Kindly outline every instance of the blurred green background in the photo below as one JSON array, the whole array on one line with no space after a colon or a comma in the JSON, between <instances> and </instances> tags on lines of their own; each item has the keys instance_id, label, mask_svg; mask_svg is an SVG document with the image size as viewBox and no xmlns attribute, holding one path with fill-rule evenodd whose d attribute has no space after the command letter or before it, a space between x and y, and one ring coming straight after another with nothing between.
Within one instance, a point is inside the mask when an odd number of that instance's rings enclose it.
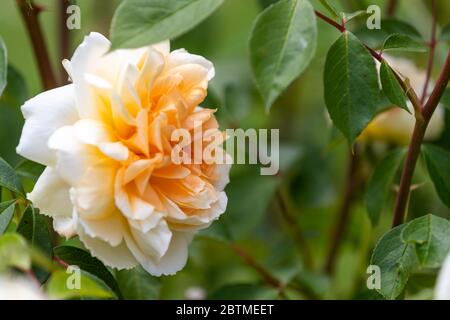
<instances>
[{"instance_id":1,"label":"blurred green background","mask_svg":"<svg viewBox=\"0 0 450 320\"><path fill-rule=\"evenodd\" d=\"M343 244L339 252L334 277L322 272L325 256L330 246L330 233L336 222L337 211L341 201L349 151L347 143L331 126L327 120L323 94L322 75L327 50L339 33L319 20L319 41L315 58L305 73L290 86L272 108L271 113L266 113L261 99L252 81L248 56L248 40L253 21L270 0L225 0L224 5L204 22L188 33L172 42L172 48L184 47L191 52L205 56L216 65L216 78L212 81L206 106L218 108L218 115L222 128L280 128L281 144L281 173L274 177L260 177L258 166L237 166L233 168L231 182L227 188L229 207L225 215L210 229L197 236L191 246L188 266L176 275L159 279L160 292L154 296L161 298L186 298L195 293L216 298L277 298L277 291L266 284L260 274L235 252L237 245L270 273L285 282L293 278L301 289L288 290L289 298L362 298L372 294L365 289L366 271L371 252L376 240L389 228L393 201L387 203L379 227L372 229L363 201L365 184L358 190ZM7 45L11 79L4 95L0 100L0 155L12 164L17 163L18 157L15 153L23 122L19 107L27 99L42 91L41 85L29 38L14 0L1 0L0 5L0 35ZM81 9L81 30L70 30L71 53L89 31L97 31L107 35L111 19L119 0L76 0ZM440 203L421 163L414 179L422 186L413 192L410 217L427 213L448 216L448 210ZM40 18L53 65L59 76L61 66L58 48L58 0L38 0L45 9ZM414 25L428 40L431 27L430 0L402 0L395 16ZM332 4L349 12L366 8L371 4L385 5L385 1L332 0ZM361 174L365 183L369 179L378 156L363 156ZM439 1L438 20L441 26L450 20L450 1ZM294 220L292 225L281 213L279 198L280 194ZM426 64L427 54L407 55L423 68ZM436 65L441 65L446 53L445 44L437 49ZM419 285L408 294L412 297L428 294ZM358 20L350 24L350 29L356 29L365 21ZM326 12L317 1L311 1L318 10Z\"/></svg>"}]
</instances>

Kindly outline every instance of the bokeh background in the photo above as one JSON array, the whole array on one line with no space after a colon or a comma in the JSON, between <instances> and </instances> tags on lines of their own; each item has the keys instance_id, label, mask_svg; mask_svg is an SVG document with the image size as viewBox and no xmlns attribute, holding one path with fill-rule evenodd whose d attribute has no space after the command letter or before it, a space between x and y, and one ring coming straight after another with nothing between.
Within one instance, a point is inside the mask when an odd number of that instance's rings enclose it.
<instances>
[{"instance_id":1,"label":"bokeh background","mask_svg":"<svg viewBox=\"0 0 450 320\"><path fill-rule=\"evenodd\" d=\"M366 270L374 244L389 227L392 213L392 199L386 202L380 224L375 228L371 226L364 204L365 188L376 164L383 156L383 152L366 152L362 154L359 175L362 182L355 195L348 225L337 258L334 273L330 274L323 270L332 232L336 225L337 213L342 202L350 147L327 119L323 93L322 75L327 51L339 34L336 30L319 20L319 38L316 56L304 74L293 83L276 102L269 113L265 112L262 100L252 80L248 50L248 41L253 22L262 9L274 0L225 0L224 5L199 26L172 42L172 48L184 47L191 52L205 56L216 65L216 78L212 81L205 106L216 108L222 128L280 128L281 146L281 170L278 176L260 177L258 166L234 166L227 191L229 198L229 206L224 216L209 229L196 236L190 248L190 256L187 266L175 276L149 279L156 289L153 298L165 299L202 297L217 298L279 298L279 293L264 276L265 272L284 282L293 281L296 286L286 291L287 298L334 298L341 299L375 297L366 287ZM8 86L0 101L0 156L14 165L20 160L15 151L23 123L19 107L25 100L43 91L28 35L14 0L1 0L0 5L0 34L7 46L9 63ZM107 35L114 11L120 0L76 0L81 9L81 29L69 31L71 54L85 35L94 30ZM430 213L447 217L449 213L439 200L422 164L420 162L414 182L420 187L413 191L408 218ZM62 77L58 37L59 29L57 0L38 0L45 9L40 19L55 70ZM414 25L427 40L431 29L430 0L400 0L395 17ZM376 3L384 10L385 1L365 0L331 0L335 6L350 13ZM429 285L435 278L423 276L408 292L409 298L430 297ZM439 1L438 22L441 27L450 21L450 1ZM423 69L426 65L427 54L402 54ZM439 44L436 55L436 66L442 65L446 52L446 44ZM450 126L435 143L450 146ZM348 26L352 30L357 30L366 21L357 19ZM317 1L311 1L318 10L326 12ZM258 272L255 263L265 270ZM70 244L80 245L75 238ZM28 179L28 189L34 184ZM439 71L437 66L434 75Z\"/></svg>"}]
</instances>

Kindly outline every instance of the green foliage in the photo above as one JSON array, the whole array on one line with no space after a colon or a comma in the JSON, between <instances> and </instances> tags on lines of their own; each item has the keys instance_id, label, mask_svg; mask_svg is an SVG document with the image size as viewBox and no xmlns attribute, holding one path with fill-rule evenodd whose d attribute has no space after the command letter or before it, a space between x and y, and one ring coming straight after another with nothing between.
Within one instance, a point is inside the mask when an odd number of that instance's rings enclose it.
<instances>
[{"instance_id":1,"label":"green foliage","mask_svg":"<svg viewBox=\"0 0 450 320\"><path fill-rule=\"evenodd\" d=\"M276 289L265 286L254 284L235 284L231 285L227 285L219 289L213 293L208 298L212 300L272 300L278 298L278 293Z\"/></svg>"},{"instance_id":2,"label":"green foliage","mask_svg":"<svg viewBox=\"0 0 450 320\"><path fill-rule=\"evenodd\" d=\"M367 11L363 10L359 10L354 12L348 13L346 13L342 12L341 15L342 18L346 23L352 20L360 17L365 16L367 15Z\"/></svg>"},{"instance_id":3,"label":"green foliage","mask_svg":"<svg viewBox=\"0 0 450 320\"><path fill-rule=\"evenodd\" d=\"M7 52L6 47L1 37L0 38L0 97L1 97L7 83Z\"/></svg>"},{"instance_id":4,"label":"green foliage","mask_svg":"<svg viewBox=\"0 0 450 320\"><path fill-rule=\"evenodd\" d=\"M377 225L382 211L386 203L389 196L392 192L393 186L392 184L399 168L404 158L406 149L399 149L393 151L389 154L380 162L376 168L368 185L366 196L366 207L371 221L373 225Z\"/></svg>"},{"instance_id":5,"label":"green foliage","mask_svg":"<svg viewBox=\"0 0 450 320\"><path fill-rule=\"evenodd\" d=\"M377 48L382 46L383 42L392 34L398 34L407 36L414 40L419 41L423 41L421 35L417 29L413 26L403 21L393 18L381 19L381 29L368 29L364 23L358 30L355 31L356 36L362 41L371 47Z\"/></svg>"},{"instance_id":6,"label":"green foliage","mask_svg":"<svg viewBox=\"0 0 450 320\"><path fill-rule=\"evenodd\" d=\"M307 0L282 0L263 11L257 18L252 31L250 41L250 56L252 68L256 83L265 102L267 111L284 89L304 71L311 61L315 53L317 38L316 18L312 7Z\"/></svg>"},{"instance_id":7,"label":"green foliage","mask_svg":"<svg viewBox=\"0 0 450 320\"><path fill-rule=\"evenodd\" d=\"M24 79L18 71L10 65L8 65L7 80L7 85L3 93L0 98L0 108L1 112L0 121L0 138L1 142L0 147L0 155L9 163L13 165L19 158L15 151L16 146L18 145L23 123L23 116L21 113L20 107L28 97L28 90Z\"/></svg>"},{"instance_id":8,"label":"green foliage","mask_svg":"<svg viewBox=\"0 0 450 320\"><path fill-rule=\"evenodd\" d=\"M333 122L345 136L351 144L375 115L378 110L378 105L380 97L376 67L372 57L361 42L351 32L345 32L339 38L331 47L327 55L324 74L324 80L325 100L327 108Z\"/></svg>"},{"instance_id":9,"label":"green foliage","mask_svg":"<svg viewBox=\"0 0 450 320\"><path fill-rule=\"evenodd\" d=\"M391 34L384 42L383 47L383 51L398 51L421 52L427 52L427 47L422 43L417 41L406 35L400 34Z\"/></svg>"},{"instance_id":10,"label":"green foliage","mask_svg":"<svg viewBox=\"0 0 450 320\"><path fill-rule=\"evenodd\" d=\"M125 48L136 48L160 42L169 39L173 39L190 30L216 10L223 2L223 0L126 0L121 3L113 18L111 28L112 49Z\"/></svg>"},{"instance_id":11,"label":"green foliage","mask_svg":"<svg viewBox=\"0 0 450 320\"><path fill-rule=\"evenodd\" d=\"M18 177L17 176L14 170L4 159L0 157L0 186L5 188L23 197L24 197L24 193L23 188Z\"/></svg>"},{"instance_id":12,"label":"green foliage","mask_svg":"<svg viewBox=\"0 0 450 320\"><path fill-rule=\"evenodd\" d=\"M433 215L426 215L399 226L391 230L382 237L376 246L372 255L371 264L379 266L381 271L381 289L378 291L387 299L395 299L402 294L412 272L420 270L423 268L435 268L441 265L446 255L450 250L450 238L443 235L448 235L450 231L450 222L446 219L441 218Z\"/></svg>"},{"instance_id":13,"label":"green foliage","mask_svg":"<svg viewBox=\"0 0 450 320\"><path fill-rule=\"evenodd\" d=\"M441 41L450 42L450 23L448 24L442 28L440 36L440 39Z\"/></svg>"},{"instance_id":14,"label":"green foliage","mask_svg":"<svg viewBox=\"0 0 450 320\"><path fill-rule=\"evenodd\" d=\"M245 175L234 178L234 183L227 188L228 204L226 212L208 229L203 231L202 234L223 241L228 241L240 239L246 235L262 222L265 213L270 202L273 198L278 182L276 178L272 176L262 176L250 174ZM242 194L247 195L242 198Z\"/></svg>"},{"instance_id":15,"label":"green foliage","mask_svg":"<svg viewBox=\"0 0 450 320\"><path fill-rule=\"evenodd\" d=\"M152 276L145 271L142 267L138 266L130 270L121 270L116 273L116 279L124 298L128 300L153 300L159 298L160 282L157 278Z\"/></svg>"},{"instance_id":16,"label":"green foliage","mask_svg":"<svg viewBox=\"0 0 450 320\"><path fill-rule=\"evenodd\" d=\"M380 68L380 78L383 90L384 93L391 103L405 110L410 113L410 111L407 106L406 101L407 98L405 93L397 79L393 71L387 63L383 61Z\"/></svg>"},{"instance_id":17,"label":"green foliage","mask_svg":"<svg viewBox=\"0 0 450 320\"><path fill-rule=\"evenodd\" d=\"M334 18L338 18L339 16L339 14L335 7L327 0L319 0L322 5Z\"/></svg>"},{"instance_id":18,"label":"green foliage","mask_svg":"<svg viewBox=\"0 0 450 320\"><path fill-rule=\"evenodd\" d=\"M27 239L32 247L37 249L48 257L52 258L52 240L48 224L48 218L38 213L38 210L30 205L26 209L20 222L17 228L17 232ZM43 282L47 279L49 275L48 271L33 265L33 270L40 281Z\"/></svg>"},{"instance_id":19,"label":"green foliage","mask_svg":"<svg viewBox=\"0 0 450 320\"><path fill-rule=\"evenodd\" d=\"M115 294L106 288L94 278L88 274L81 272L80 277L79 289L76 287L74 283L72 285L70 277L76 274L66 273L66 271L58 271L53 273L46 286L47 293L51 298L58 299L90 298L113 298ZM71 287L67 286L71 282Z\"/></svg>"},{"instance_id":20,"label":"green foliage","mask_svg":"<svg viewBox=\"0 0 450 320\"><path fill-rule=\"evenodd\" d=\"M36 181L42 173L45 167L42 165L32 161L25 159L21 159L15 168L16 173L19 177L26 178L31 180Z\"/></svg>"},{"instance_id":21,"label":"green foliage","mask_svg":"<svg viewBox=\"0 0 450 320\"><path fill-rule=\"evenodd\" d=\"M16 233L6 233L0 237L0 271L8 267L16 267L22 270L29 270L31 265L31 260L27 244L23 237Z\"/></svg>"},{"instance_id":22,"label":"green foliage","mask_svg":"<svg viewBox=\"0 0 450 320\"><path fill-rule=\"evenodd\" d=\"M79 248L71 246L60 246L54 248L54 254L59 258L66 263L70 265L76 265L82 270L96 277L102 281L120 298L122 297L119 287L115 279L109 270L105 267L101 261L94 257L93 257L87 252Z\"/></svg>"},{"instance_id":23,"label":"green foliage","mask_svg":"<svg viewBox=\"0 0 450 320\"><path fill-rule=\"evenodd\" d=\"M422 153L424 157L427 167L429 174L441 201L448 207L450 207L450 154L448 151L437 146L429 145L425 145L422 149Z\"/></svg>"},{"instance_id":24,"label":"green foliage","mask_svg":"<svg viewBox=\"0 0 450 320\"><path fill-rule=\"evenodd\" d=\"M5 232L9 225L13 217L15 209L16 204L16 200L11 200L0 203L0 235L1 235Z\"/></svg>"}]
</instances>

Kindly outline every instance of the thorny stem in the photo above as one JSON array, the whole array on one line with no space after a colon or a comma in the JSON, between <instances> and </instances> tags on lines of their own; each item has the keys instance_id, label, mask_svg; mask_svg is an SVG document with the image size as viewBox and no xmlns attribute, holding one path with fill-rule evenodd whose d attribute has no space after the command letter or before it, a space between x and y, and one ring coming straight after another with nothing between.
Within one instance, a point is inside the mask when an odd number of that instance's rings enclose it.
<instances>
[{"instance_id":1,"label":"thorny stem","mask_svg":"<svg viewBox=\"0 0 450 320\"><path fill-rule=\"evenodd\" d=\"M435 51L437 43L436 39L437 19L436 4L436 0L432 0L432 25L431 40L429 44L430 49L429 53L427 69L426 78L423 89L422 93L421 100L420 100L422 104L424 103L426 98L429 84L433 68L434 61L435 55Z\"/></svg>"},{"instance_id":2,"label":"thorny stem","mask_svg":"<svg viewBox=\"0 0 450 320\"><path fill-rule=\"evenodd\" d=\"M38 19L38 14L42 9L31 1L21 0L16 0L19 9L26 26L33 47L42 83L46 90L54 88L58 85L52 69L47 49L41 28Z\"/></svg>"},{"instance_id":3,"label":"thorny stem","mask_svg":"<svg viewBox=\"0 0 450 320\"><path fill-rule=\"evenodd\" d=\"M290 207L282 191L284 190L278 189L276 193L277 198L280 208L281 213L297 245L303 254L305 266L310 270L313 266L312 256L307 242L298 226L295 216L291 211Z\"/></svg>"},{"instance_id":4,"label":"thorny stem","mask_svg":"<svg viewBox=\"0 0 450 320\"><path fill-rule=\"evenodd\" d=\"M357 159L356 152L350 152L348 165L347 174L345 185L345 192L343 201L339 209L338 220L337 225L332 231L329 253L328 254L325 265L325 272L329 274L333 272L335 264L336 257L345 232L346 227L350 216L351 208L354 199L354 195L357 185Z\"/></svg>"}]
</instances>

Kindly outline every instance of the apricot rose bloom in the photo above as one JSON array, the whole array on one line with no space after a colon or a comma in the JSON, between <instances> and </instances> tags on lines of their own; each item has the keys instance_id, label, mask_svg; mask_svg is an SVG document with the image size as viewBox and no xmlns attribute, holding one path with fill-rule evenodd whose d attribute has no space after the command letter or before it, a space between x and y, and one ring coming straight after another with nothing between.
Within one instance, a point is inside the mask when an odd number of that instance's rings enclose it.
<instances>
[{"instance_id":1,"label":"apricot rose bloom","mask_svg":"<svg viewBox=\"0 0 450 320\"><path fill-rule=\"evenodd\" d=\"M42 213L53 217L54 228L61 235L70 237L76 234L88 250L107 265L118 269L131 268L140 263L152 275L174 274L186 264L188 246L195 232L207 227L225 211L228 199L223 189L228 182L229 165L209 164L175 164L171 159L171 151L174 145L170 138L173 130L183 128L192 133L195 126L218 131L218 125L213 114L214 110L198 106L206 98L208 82L214 77L214 68L211 62L200 56L191 54L182 49L170 52L169 42L132 50L120 50L109 52L110 42L101 34L91 33L76 50L71 60L63 63L73 83L42 93L26 102L22 107L25 123L17 151L20 155L47 166L28 197Z\"/></svg>"}]
</instances>

